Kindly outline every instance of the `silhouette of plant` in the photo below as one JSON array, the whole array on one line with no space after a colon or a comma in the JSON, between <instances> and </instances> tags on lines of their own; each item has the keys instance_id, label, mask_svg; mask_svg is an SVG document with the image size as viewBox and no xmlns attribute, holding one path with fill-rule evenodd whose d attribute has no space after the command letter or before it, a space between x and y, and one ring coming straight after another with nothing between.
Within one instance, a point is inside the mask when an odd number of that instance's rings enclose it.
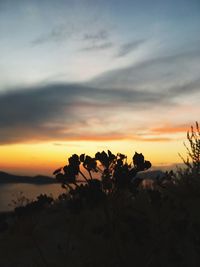
<instances>
[{"instance_id":1,"label":"silhouette of plant","mask_svg":"<svg viewBox=\"0 0 200 267\"><path fill-rule=\"evenodd\" d=\"M12 200L12 203L9 205L14 207L14 209L16 209L20 207L24 207L30 203L32 201L26 197L22 191L20 191L17 196L16 199Z\"/></svg>"},{"instance_id":2,"label":"silhouette of plant","mask_svg":"<svg viewBox=\"0 0 200 267\"><path fill-rule=\"evenodd\" d=\"M98 204L108 195L115 194L122 189L127 189L133 193L140 183L140 179L134 179L137 173L148 169L151 167L151 163L145 160L143 154L135 152L131 165L127 163L127 156L120 153L114 155L109 149L107 153L104 151L96 153L94 158L84 154L79 156L75 154L69 157L67 165L54 171L54 174L58 182L62 183L62 187L68 189L72 205L76 209L80 209L84 202L88 203L91 206Z\"/></svg>"},{"instance_id":3,"label":"silhouette of plant","mask_svg":"<svg viewBox=\"0 0 200 267\"><path fill-rule=\"evenodd\" d=\"M34 200L31 201L26 198L22 195L21 198L16 201L19 201L20 199L20 203L16 206L14 210L17 215L24 215L32 213L32 212L40 210L48 206L53 202L53 198L50 196L45 195L47 194L41 194L36 198L38 199ZM21 201L23 200L23 205L21 205ZM25 199L25 203L24 201Z\"/></svg>"},{"instance_id":4,"label":"silhouette of plant","mask_svg":"<svg viewBox=\"0 0 200 267\"><path fill-rule=\"evenodd\" d=\"M180 154L180 156L182 159L187 168L187 170L189 173L196 174L200 174L200 131L199 126L197 121L194 128L192 125L190 131L187 132L187 139L189 143L189 146L187 146L184 142L184 145L187 151L187 159L184 159Z\"/></svg>"},{"instance_id":5,"label":"silhouette of plant","mask_svg":"<svg viewBox=\"0 0 200 267\"><path fill-rule=\"evenodd\" d=\"M66 166L58 169L54 172L55 177L68 192L61 195L54 201L44 194L31 203L27 203L21 213L29 216L17 216L18 226L11 234L17 234L20 241L24 239L26 248L28 232L33 247L38 251L35 257L40 258L41 265L35 266L66 266L66 261L68 266L95 266L99 267L122 266L129 266L133 265L139 267L147 266L151 267L155 266L172 267L200 266L200 218L199 211L200 201L199 156L199 132L198 127L196 123L196 129L191 128L191 132L187 134L190 146L187 151L189 160L185 160L186 168L182 172L168 171L162 179L154 180L156 186L151 188L141 188L141 179L137 179L137 173L151 168L151 163L145 160L144 156L137 152L133 155L132 162L128 163L127 156L119 153L115 155L110 151L97 152L94 157L83 154L79 156L75 154L70 157ZM5 248L6 243L4 238L2 249L8 253L14 251ZM29 266L29 256L25 264L19 266ZM25 253L23 252L21 257L23 262ZM19 251L17 245L14 249ZM33 211L33 216L28 213Z\"/></svg>"}]
</instances>

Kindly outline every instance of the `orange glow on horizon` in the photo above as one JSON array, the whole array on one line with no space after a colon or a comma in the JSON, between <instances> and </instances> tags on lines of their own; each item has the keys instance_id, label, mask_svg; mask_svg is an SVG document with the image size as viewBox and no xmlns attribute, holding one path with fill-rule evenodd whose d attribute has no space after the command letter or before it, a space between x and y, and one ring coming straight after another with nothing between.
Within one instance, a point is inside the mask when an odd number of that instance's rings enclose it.
<instances>
[{"instance_id":1,"label":"orange glow on horizon","mask_svg":"<svg viewBox=\"0 0 200 267\"><path fill-rule=\"evenodd\" d=\"M151 138L147 138L144 143L145 138L141 138L141 140L110 140L105 139L105 141L93 140L88 141L48 142L33 144L20 144L0 146L0 170L9 171L14 173L33 174L43 174L52 175L52 172L57 168L63 166L67 163L67 158L74 153L79 154L85 153L94 156L97 151L108 150L108 149L115 153L121 152L127 155L130 163L135 152L136 151L142 153L146 159L151 161L153 166L158 165L166 165L179 163L181 160L177 153L185 154L185 149L183 145L183 141L179 139L179 140L166 141L162 138L155 140Z\"/></svg>"},{"instance_id":2,"label":"orange glow on horizon","mask_svg":"<svg viewBox=\"0 0 200 267\"><path fill-rule=\"evenodd\" d=\"M174 126L166 125L162 127L154 128L153 127L152 132L163 134L163 133L165 134L180 133L186 133L188 130L188 126L182 125L184 126Z\"/></svg>"}]
</instances>

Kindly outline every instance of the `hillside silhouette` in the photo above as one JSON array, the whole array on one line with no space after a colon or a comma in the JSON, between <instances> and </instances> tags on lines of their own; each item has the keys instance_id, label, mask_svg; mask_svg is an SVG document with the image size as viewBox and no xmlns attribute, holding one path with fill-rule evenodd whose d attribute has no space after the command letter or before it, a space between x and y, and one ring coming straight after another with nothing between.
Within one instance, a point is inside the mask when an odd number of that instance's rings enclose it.
<instances>
[{"instance_id":1,"label":"hillside silhouette","mask_svg":"<svg viewBox=\"0 0 200 267\"><path fill-rule=\"evenodd\" d=\"M47 176L39 175L33 177L29 176L25 176L15 175L1 171L0 172L0 185L2 184L17 183L39 184L51 184L56 183L55 179L52 178Z\"/></svg>"}]
</instances>

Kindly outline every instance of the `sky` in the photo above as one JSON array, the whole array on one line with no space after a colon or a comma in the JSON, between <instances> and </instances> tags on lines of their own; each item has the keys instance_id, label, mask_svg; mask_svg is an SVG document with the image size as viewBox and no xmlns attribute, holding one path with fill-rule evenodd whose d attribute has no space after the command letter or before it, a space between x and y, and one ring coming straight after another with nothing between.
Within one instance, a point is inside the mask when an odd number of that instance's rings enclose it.
<instances>
[{"instance_id":1,"label":"sky","mask_svg":"<svg viewBox=\"0 0 200 267\"><path fill-rule=\"evenodd\" d=\"M135 151L141 152L156 166L166 166L179 163L181 160L177 153L185 154L183 142L187 140L186 134L192 124L199 120L200 110L200 37L199 33L200 21L200 0L194 0L152 0L47 0L20 0L16 1L0 0L0 170L18 173L38 173L51 174L54 169L66 163L67 157L74 153L87 153L93 156L95 152L110 149L115 153L119 152L127 154L130 160Z\"/></svg>"}]
</instances>

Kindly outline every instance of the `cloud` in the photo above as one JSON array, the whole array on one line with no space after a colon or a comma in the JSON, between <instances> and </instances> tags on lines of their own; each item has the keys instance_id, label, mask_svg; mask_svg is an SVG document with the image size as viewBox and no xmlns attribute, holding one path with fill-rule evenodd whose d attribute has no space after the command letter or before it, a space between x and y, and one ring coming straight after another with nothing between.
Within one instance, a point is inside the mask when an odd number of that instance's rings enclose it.
<instances>
[{"instance_id":1,"label":"cloud","mask_svg":"<svg viewBox=\"0 0 200 267\"><path fill-rule=\"evenodd\" d=\"M117 57L123 57L135 50L141 46L146 40L145 39L141 39L139 40L138 40L126 43L121 46L116 56Z\"/></svg>"},{"instance_id":2,"label":"cloud","mask_svg":"<svg viewBox=\"0 0 200 267\"><path fill-rule=\"evenodd\" d=\"M0 144L32 141L55 140L75 140L79 139L86 140L98 138L102 140L120 138L120 135L125 136L128 134L119 132L116 125L112 124L113 110L115 115L130 109L137 111L149 106L153 106L160 101L160 105L167 103L162 94L156 94L131 90L123 90L101 89L92 87L88 87L78 84L51 84L51 85L31 87L13 91L9 93L4 93L0 95ZM105 128L105 123L112 126L109 130Z\"/></svg>"},{"instance_id":3,"label":"cloud","mask_svg":"<svg viewBox=\"0 0 200 267\"><path fill-rule=\"evenodd\" d=\"M71 37L75 30L73 26L69 27L63 24L57 26L48 32L38 37L31 42L32 45L35 46L40 45L51 42L59 42L63 41L67 38Z\"/></svg>"},{"instance_id":4,"label":"cloud","mask_svg":"<svg viewBox=\"0 0 200 267\"><path fill-rule=\"evenodd\" d=\"M108 31L104 30L100 30L99 32L95 33L85 33L83 36L83 40L86 41L91 41L95 42L104 41L108 39L109 35Z\"/></svg>"},{"instance_id":5,"label":"cloud","mask_svg":"<svg viewBox=\"0 0 200 267\"><path fill-rule=\"evenodd\" d=\"M153 59L134 65L116 70L107 72L87 83L81 84L54 83L41 86L41 85L24 88L15 88L15 91L0 93L0 144L26 142L37 142L50 140L56 142L60 141L91 140L102 141L127 139L145 141L170 141L170 136L185 131L184 125L189 121L191 122L191 116L197 115L199 111L198 105L194 112L185 111L184 107L190 98L190 105L193 106L199 93L200 82L198 74L198 67L200 56L197 51L190 52ZM180 125L172 124L179 118L181 118ZM172 122L171 124L164 124L165 120ZM158 127L152 127L152 123L157 123ZM141 130L145 127L146 131Z\"/></svg>"},{"instance_id":6,"label":"cloud","mask_svg":"<svg viewBox=\"0 0 200 267\"><path fill-rule=\"evenodd\" d=\"M90 133L86 135L78 135L70 136L68 137L68 141L107 141L126 140L138 141L147 142L160 142L167 141L171 141L174 139L167 137L143 137L136 135L135 136L133 135L120 133L112 132L114 133L110 133L100 134L96 133L95 135L91 135Z\"/></svg>"},{"instance_id":7,"label":"cloud","mask_svg":"<svg viewBox=\"0 0 200 267\"><path fill-rule=\"evenodd\" d=\"M190 81L189 81L184 84L178 85L177 86L173 88L173 92L175 96L176 95L183 94L188 95L195 93L199 93L200 91L200 79L198 78L195 79Z\"/></svg>"},{"instance_id":8,"label":"cloud","mask_svg":"<svg viewBox=\"0 0 200 267\"><path fill-rule=\"evenodd\" d=\"M190 129L190 128L188 124L168 124L170 123L162 125L161 126L150 129L150 132L154 134L170 134L187 133Z\"/></svg>"},{"instance_id":9,"label":"cloud","mask_svg":"<svg viewBox=\"0 0 200 267\"><path fill-rule=\"evenodd\" d=\"M56 43L64 41L67 39L74 37L75 34L76 38L76 41L84 41L87 45L87 47L80 50L99 50L109 48L113 45L112 44L109 40L109 34L107 30L102 30L98 31L95 33L91 32L87 32L83 33L82 32L81 28L71 24L71 25L60 24L51 29L49 32L45 33L34 39L31 43L33 46L42 45L46 43Z\"/></svg>"},{"instance_id":10,"label":"cloud","mask_svg":"<svg viewBox=\"0 0 200 267\"><path fill-rule=\"evenodd\" d=\"M173 139L169 137L143 137L145 138L139 137L141 138L137 137L132 139L135 140L145 142L165 142L172 141Z\"/></svg>"},{"instance_id":11,"label":"cloud","mask_svg":"<svg viewBox=\"0 0 200 267\"><path fill-rule=\"evenodd\" d=\"M81 49L81 51L96 51L105 50L110 48L114 46L113 45L111 42L104 42L106 43L98 44L93 44L88 46Z\"/></svg>"},{"instance_id":12,"label":"cloud","mask_svg":"<svg viewBox=\"0 0 200 267\"><path fill-rule=\"evenodd\" d=\"M104 30L101 30L95 33L85 33L83 36L83 40L86 44L82 49L81 47L80 51L90 51L88 52L96 51L105 50L110 48L114 46L112 42L109 39L109 35L108 31Z\"/></svg>"},{"instance_id":13,"label":"cloud","mask_svg":"<svg viewBox=\"0 0 200 267\"><path fill-rule=\"evenodd\" d=\"M160 56L156 58L149 59L126 67L114 70L108 71L94 78L91 82L94 86L102 88L122 88L129 89L133 88L137 90L142 90L156 92L163 92L176 95L181 94L187 94L194 93L199 91L199 72L200 50L198 49L194 51L184 51L181 53L170 55Z\"/></svg>"},{"instance_id":14,"label":"cloud","mask_svg":"<svg viewBox=\"0 0 200 267\"><path fill-rule=\"evenodd\" d=\"M70 143L72 142L68 143L70 142L66 143L53 143L54 146L63 147L63 146L66 147L81 147L82 145L75 143Z\"/></svg>"}]
</instances>

